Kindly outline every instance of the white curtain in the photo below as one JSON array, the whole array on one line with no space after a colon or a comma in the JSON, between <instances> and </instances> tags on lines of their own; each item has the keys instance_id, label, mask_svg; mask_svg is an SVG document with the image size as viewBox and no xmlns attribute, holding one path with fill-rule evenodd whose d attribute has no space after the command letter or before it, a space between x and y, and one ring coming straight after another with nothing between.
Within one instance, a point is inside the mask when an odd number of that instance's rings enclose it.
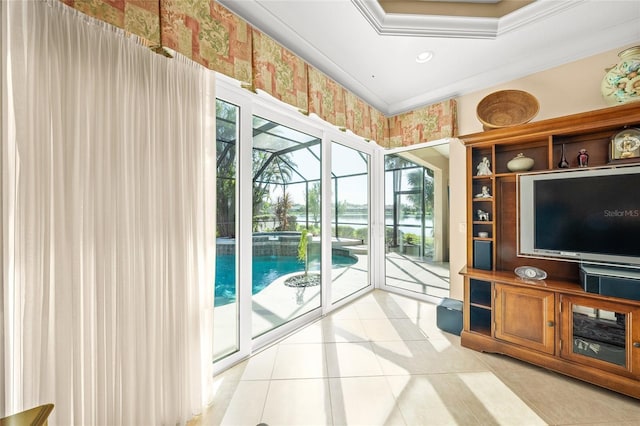
<instances>
[{"instance_id":1,"label":"white curtain","mask_svg":"<svg viewBox=\"0 0 640 426\"><path fill-rule=\"evenodd\" d=\"M2 249L4 384L4 415L45 403L56 404L49 424L159 425L185 423L209 401L212 359L212 324L215 234L215 107L212 73L180 57L169 59L151 52L123 32L79 13L55 1L11 1L3 2Z\"/></svg>"}]
</instances>

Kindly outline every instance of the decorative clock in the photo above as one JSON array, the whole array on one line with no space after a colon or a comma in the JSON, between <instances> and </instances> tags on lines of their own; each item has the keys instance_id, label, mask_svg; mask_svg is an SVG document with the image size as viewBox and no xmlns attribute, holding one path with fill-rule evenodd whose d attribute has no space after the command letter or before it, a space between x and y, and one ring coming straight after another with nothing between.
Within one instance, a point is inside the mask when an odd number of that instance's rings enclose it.
<instances>
[{"instance_id":1,"label":"decorative clock","mask_svg":"<svg viewBox=\"0 0 640 426\"><path fill-rule=\"evenodd\" d=\"M547 274L544 270L531 266L522 266L521 267L517 267L514 271L516 275L523 279L538 280L543 280L547 278Z\"/></svg>"},{"instance_id":2,"label":"decorative clock","mask_svg":"<svg viewBox=\"0 0 640 426\"><path fill-rule=\"evenodd\" d=\"M610 156L611 162L628 161L640 161L640 129L634 128L627 128L615 134L612 138L610 145Z\"/></svg>"}]
</instances>

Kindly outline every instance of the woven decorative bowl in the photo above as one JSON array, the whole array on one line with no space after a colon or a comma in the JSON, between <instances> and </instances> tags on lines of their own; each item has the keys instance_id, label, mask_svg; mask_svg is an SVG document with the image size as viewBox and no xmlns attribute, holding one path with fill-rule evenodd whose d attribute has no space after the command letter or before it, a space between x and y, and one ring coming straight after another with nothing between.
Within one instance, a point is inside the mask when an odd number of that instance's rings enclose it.
<instances>
[{"instance_id":1,"label":"woven decorative bowl","mask_svg":"<svg viewBox=\"0 0 640 426\"><path fill-rule=\"evenodd\" d=\"M537 99L532 95L527 92L518 90L502 90L488 95L479 102L477 106L477 117L482 124L485 130L489 129L509 127L526 123L533 119L537 114L539 110L539 104Z\"/></svg>"}]
</instances>

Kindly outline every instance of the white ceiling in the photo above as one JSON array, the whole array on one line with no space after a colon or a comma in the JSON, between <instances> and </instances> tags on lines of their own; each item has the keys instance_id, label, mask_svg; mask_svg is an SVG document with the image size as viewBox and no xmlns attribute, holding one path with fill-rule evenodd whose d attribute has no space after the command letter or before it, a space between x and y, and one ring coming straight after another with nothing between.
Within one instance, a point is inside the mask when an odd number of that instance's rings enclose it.
<instances>
[{"instance_id":1,"label":"white ceiling","mask_svg":"<svg viewBox=\"0 0 640 426\"><path fill-rule=\"evenodd\" d=\"M376 0L219 0L220 3L383 113L393 115L504 83L547 69L640 41L640 0L537 0L531 3L524 1L522 7L499 18L399 13L387 13ZM428 50L435 55L430 62L419 64L414 60L419 53ZM468 0L467 3L498 3L515 0ZM388 4L416 3L416 1L384 0ZM458 3L448 7L466 7L460 0L447 0ZM418 0L425 3L434 3L429 0Z\"/></svg>"}]
</instances>

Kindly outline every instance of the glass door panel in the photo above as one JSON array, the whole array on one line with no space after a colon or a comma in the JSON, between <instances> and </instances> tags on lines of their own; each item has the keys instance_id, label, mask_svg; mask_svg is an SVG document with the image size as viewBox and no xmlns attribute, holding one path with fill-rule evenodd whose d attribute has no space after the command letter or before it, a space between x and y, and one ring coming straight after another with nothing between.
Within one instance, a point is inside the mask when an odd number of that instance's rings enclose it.
<instances>
[{"instance_id":1,"label":"glass door panel","mask_svg":"<svg viewBox=\"0 0 640 426\"><path fill-rule=\"evenodd\" d=\"M217 167L216 174L216 274L215 283L213 347L214 360L218 360L239 350L239 302L236 296L238 294L237 269L236 216L236 192L237 164L236 147L238 136L238 127L239 107L218 99L216 103L216 145Z\"/></svg>"},{"instance_id":2,"label":"glass door panel","mask_svg":"<svg viewBox=\"0 0 640 426\"><path fill-rule=\"evenodd\" d=\"M321 306L320 267L321 263L320 214L319 201L321 169L321 139L301 132L262 117L253 116L252 169L253 182L252 293L252 337L258 337L308 312Z\"/></svg>"},{"instance_id":3,"label":"glass door panel","mask_svg":"<svg viewBox=\"0 0 640 426\"><path fill-rule=\"evenodd\" d=\"M369 243L370 239L369 224L369 170L370 156L366 154L336 142L332 142L331 150L332 154L331 170L332 198L331 202L332 220L332 257L331 280L331 302L334 303L360 290L369 285Z\"/></svg>"},{"instance_id":4,"label":"glass door panel","mask_svg":"<svg viewBox=\"0 0 640 426\"><path fill-rule=\"evenodd\" d=\"M640 309L631 305L626 305L606 300L597 300L585 297L561 295L562 334L561 357L575 362L620 374L631 375L637 378L640 371L640 359L636 353L640 334L636 327L640 313Z\"/></svg>"},{"instance_id":5,"label":"glass door panel","mask_svg":"<svg viewBox=\"0 0 640 426\"><path fill-rule=\"evenodd\" d=\"M572 349L574 353L623 367L626 367L626 313L573 304L572 309L572 328L573 332Z\"/></svg>"}]
</instances>

